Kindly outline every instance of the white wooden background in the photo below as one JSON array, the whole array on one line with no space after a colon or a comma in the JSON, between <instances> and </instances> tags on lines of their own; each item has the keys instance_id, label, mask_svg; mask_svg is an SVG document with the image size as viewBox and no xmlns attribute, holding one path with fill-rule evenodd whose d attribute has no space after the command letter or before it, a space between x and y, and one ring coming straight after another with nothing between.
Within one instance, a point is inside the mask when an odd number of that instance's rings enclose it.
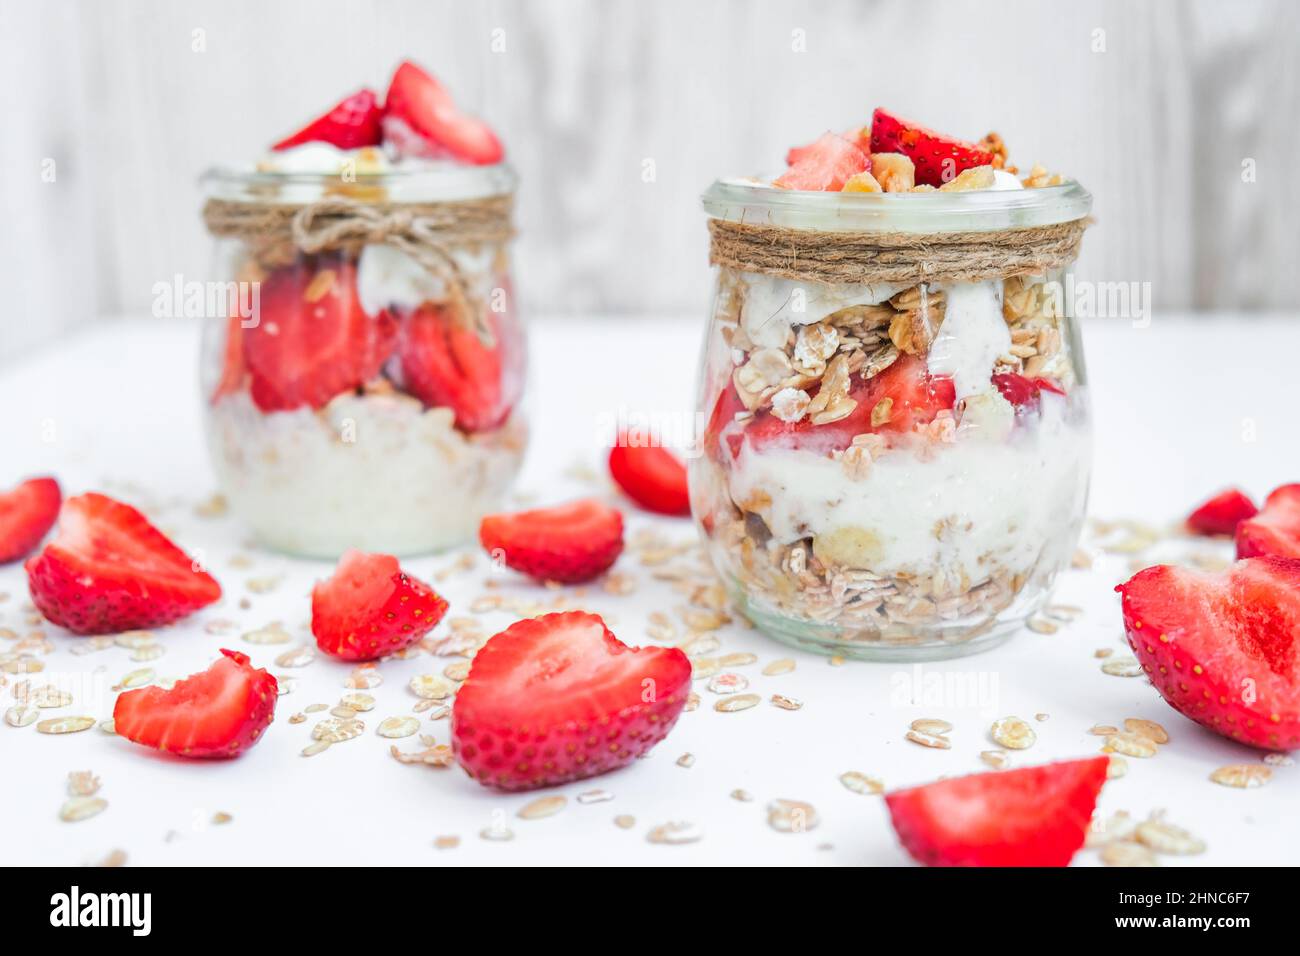
<instances>
[{"instance_id":1,"label":"white wooden background","mask_svg":"<svg viewBox=\"0 0 1300 956\"><path fill-rule=\"evenodd\" d=\"M0 0L0 289L0 361L103 314L146 313L153 284L176 274L206 279L210 246L198 220L197 175L212 162L242 162L345 93L367 83L381 91L396 60L409 55L431 68L502 133L523 180L517 278L532 314L702 312L708 295L704 228L696 197L716 175L775 168L789 144L866 119L878 103L971 139L996 128L1021 165L1039 161L1081 179L1095 194L1098 225L1087 238L1081 272L1097 279L1149 281L1159 308L1295 309L1300 302L1300 122L1300 4L1287 0L1074 0L1067 2L924 0L655 0L221 0ZM1257 182L1241 181L1246 159L1254 160ZM47 159L55 160L53 183L40 176Z\"/></svg>"}]
</instances>

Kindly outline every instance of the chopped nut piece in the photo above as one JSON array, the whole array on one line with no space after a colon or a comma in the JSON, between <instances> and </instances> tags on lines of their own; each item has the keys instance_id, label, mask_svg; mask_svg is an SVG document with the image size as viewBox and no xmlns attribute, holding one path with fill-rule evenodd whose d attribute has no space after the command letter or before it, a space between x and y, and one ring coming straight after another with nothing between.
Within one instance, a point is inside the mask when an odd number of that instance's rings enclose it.
<instances>
[{"instance_id":1,"label":"chopped nut piece","mask_svg":"<svg viewBox=\"0 0 1300 956\"><path fill-rule=\"evenodd\" d=\"M872 153L871 158L871 171L882 189L886 192L905 192L911 190L915 184L915 168L911 159L904 154L896 153Z\"/></svg>"}]
</instances>

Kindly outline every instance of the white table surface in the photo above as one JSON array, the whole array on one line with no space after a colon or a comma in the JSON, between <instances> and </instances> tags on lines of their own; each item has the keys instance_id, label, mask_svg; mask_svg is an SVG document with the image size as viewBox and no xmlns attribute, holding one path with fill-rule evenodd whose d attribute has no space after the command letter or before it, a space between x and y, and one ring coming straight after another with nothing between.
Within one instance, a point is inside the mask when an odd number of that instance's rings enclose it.
<instances>
[{"instance_id":1,"label":"white table surface","mask_svg":"<svg viewBox=\"0 0 1300 956\"><path fill-rule=\"evenodd\" d=\"M257 551L233 517L199 518L193 506L215 491L202 440L195 381L197 325L175 320L106 322L0 371L0 483L10 485L28 473L54 473L68 495L96 488L140 505L186 549L201 552L227 592L221 603L159 633L165 656L143 665L118 646L80 657L69 652L80 639L47 625L54 648L36 682L66 682L79 698L56 714L111 715L114 682L138 667L154 667L160 677L180 677L207 666L221 645L248 651L255 664L298 678L261 743L234 762L190 762L158 755L98 730L56 737L0 724L0 864L92 864L118 848L135 864L597 863L612 864L904 864L880 798L851 793L837 777L856 769L898 787L981 770L992 719L1017 714L1034 724L1038 743L1013 758L1018 765L1096 754L1101 743L1087 728L1137 715L1161 721L1173 738L1153 760L1129 759L1129 774L1106 785L1099 806L1143 816L1158 809L1208 842L1205 854L1161 863L1293 864L1300 849L1300 767L1281 767L1260 790L1228 789L1207 780L1218 765L1258 760L1260 753L1209 734L1172 711L1145 680L1105 676L1093 651L1106 646L1124 654L1115 583L1128 577L1131 557L1099 554L1092 570L1065 573L1055 598L1086 612L1053 636L1026 632L985 655L924 666L924 674L975 674L991 690L985 702L907 703L896 689L917 675L911 667L850 662L838 667L733 625L719 631L723 652L753 651L761 661L742 670L765 703L739 714L713 711L714 696L697 683L702 702L647 759L613 775L560 788L571 800L560 814L531 822L514 816L532 797L486 791L459 770L401 765L373 729L383 717L412 712L411 675L441 671L452 657L385 662L365 735L310 758L299 756L316 718L291 726L287 718L310 703L336 704L351 667L322 658L290 672L271 663L286 646L255 646L204 631L212 618L233 618L247 631L278 619L308 642L309 584L329 567ZM1149 329L1099 321L1085 329L1097 432L1092 515L1166 524L1224 484L1238 483L1257 496L1297 475L1294 387L1300 323L1293 319L1197 321L1158 314ZM691 405L700 323L679 318L645 322L606 318L533 324L533 442L520 490L538 503L612 490L574 477L575 461L603 469L594 416L617 407L687 411ZM619 565L641 582L635 595L615 598L594 587L568 603L606 614L622 640L643 644L648 614L683 602L627 556ZM101 776L107 810L75 824L59 820L68 773L88 769ZM765 806L773 798L803 799L817 807L821 825L806 834L781 833L767 826ZM28 632L26 582L20 564L0 568L0 625ZM902 739L910 720L923 715L953 722L951 751L925 749ZM467 614L489 571L481 560L476 571L438 582L456 614ZM650 827L676 819L696 824L704 835L692 845L666 846L647 841ZM629 506L629 533L652 523L676 540L694 539L689 521L646 517ZM1147 556L1150 563L1196 551L1227 555L1228 547L1174 540ZM502 592L553 601L558 594L500 574ZM453 555L406 561L407 569L423 579L452 564ZM786 655L799 661L793 674L764 678L761 664ZM268 595L248 592L247 580L281 574L285 579ZM787 712L765 702L774 691L804 700L801 711ZM580 806L573 797L592 787L613 792L612 801ZM447 743L449 725L424 713L421 731ZM496 820L514 831L508 843L479 838ZM489 634L511 623L511 615L497 610L483 616ZM434 849L438 835L460 835L456 849ZM629 831L613 826L618 813L636 817ZM754 795L749 804L728 796L739 787ZM231 567L236 553L252 558L251 567ZM1096 851L1084 851L1076 862L1095 866ZM233 815L224 826L210 822L217 811Z\"/></svg>"}]
</instances>

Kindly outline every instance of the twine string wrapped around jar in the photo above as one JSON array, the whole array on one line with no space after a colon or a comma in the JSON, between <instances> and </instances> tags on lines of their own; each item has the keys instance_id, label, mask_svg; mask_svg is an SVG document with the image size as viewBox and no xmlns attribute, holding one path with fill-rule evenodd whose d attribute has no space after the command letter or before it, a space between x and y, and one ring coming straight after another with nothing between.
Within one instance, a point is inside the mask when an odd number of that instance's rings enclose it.
<instances>
[{"instance_id":1,"label":"twine string wrapped around jar","mask_svg":"<svg viewBox=\"0 0 1300 956\"><path fill-rule=\"evenodd\" d=\"M474 297L453 253L458 249L476 250L484 246L503 244L515 234L511 223L512 196L506 195L456 201L409 203L373 203L335 196L307 204L276 204L209 198L202 213L209 231L216 236L243 239L258 263L272 269L292 263L298 256L338 250L355 256L367 244L386 244L406 254L444 283L454 320L473 330L485 344L492 345L495 337L487 317L487 304Z\"/></svg>"},{"instance_id":2,"label":"twine string wrapped around jar","mask_svg":"<svg viewBox=\"0 0 1300 956\"><path fill-rule=\"evenodd\" d=\"M791 228L769 224L709 219L711 264L739 271L820 283L931 283L976 282L1019 275L1038 274L1062 267L1077 257L1083 233L1092 220L1087 217L1068 222L994 231L966 232L857 232Z\"/></svg>"}]
</instances>

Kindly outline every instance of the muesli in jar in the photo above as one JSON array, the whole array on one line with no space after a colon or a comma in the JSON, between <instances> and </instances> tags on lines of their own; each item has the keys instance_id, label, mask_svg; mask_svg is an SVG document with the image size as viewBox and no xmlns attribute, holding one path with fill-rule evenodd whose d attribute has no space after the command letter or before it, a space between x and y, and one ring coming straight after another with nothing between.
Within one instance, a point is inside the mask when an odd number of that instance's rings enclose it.
<instances>
[{"instance_id":1,"label":"muesli in jar","mask_svg":"<svg viewBox=\"0 0 1300 956\"><path fill-rule=\"evenodd\" d=\"M717 288L701 369L698 411L708 427L690 469L692 507L713 561L744 613L772 636L811 649L863 658L922 659L973 652L1009 636L1040 606L1073 554L1085 507L1090 461L1088 398L1080 345L1062 282L1077 254L1092 199L1085 189L1038 169L1020 178L995 133L977 143L956 141L877 109L870 127L826 136L789 152L787 170L777 178L719 180L705 194Z\"/></svg>"},{"instance_id":2,"label":"muesli in jar","mask_svg":"<svg viewBox=\"0 0 1300 956\"><path fill-rule=\"evenodd\" d=\"M519 468L527 436L521 405L525 366L524 338L513 298L508 250L515 179L496 136L483 122L460 111L438 81L410 62L399 65L382 105L368 89L353 95L296 134L276 144L256 168L208 172L205 223L218 240L218 273L256 291L256 309L231 310L206 330L202 380L209 445L223 493L263 544L292 553L333 557L350 548L404 555L441 549L472 539L482 515L498 509Z\"/></svg>"}]
</instances>

